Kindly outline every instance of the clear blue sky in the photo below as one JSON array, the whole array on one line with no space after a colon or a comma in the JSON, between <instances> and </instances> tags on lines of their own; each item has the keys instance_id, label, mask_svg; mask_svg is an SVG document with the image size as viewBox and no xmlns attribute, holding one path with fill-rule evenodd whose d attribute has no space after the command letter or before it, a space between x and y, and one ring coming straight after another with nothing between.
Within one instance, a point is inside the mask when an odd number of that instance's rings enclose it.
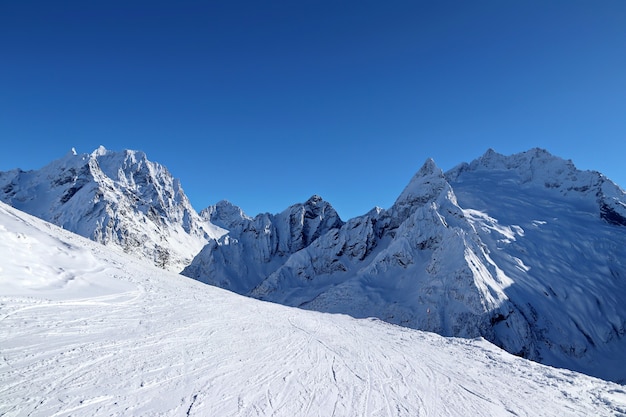
<instances>
[{"instance_id":1,"label":"clear blue sky","mask_svg":"<svg viewBox=\"0 0 626 417\"><path fill-rule=\"evenodd\" d=\"M431 157L445 170L480 156L489 146L506 155L540 146L584 169L596 169L626 188L626 1L417 1L132 1L42 1L0 1L0 170L39 168L74 147L80 152L91 152L101 144L111 150L136 149L145 151L150 159L166 166L181 182L197 211L224 198L240 206L249 214L280 211L317 193L333 204L344 219L363 213L375 206L389 207L426 158Z\"/></svg>"}]
</instances>

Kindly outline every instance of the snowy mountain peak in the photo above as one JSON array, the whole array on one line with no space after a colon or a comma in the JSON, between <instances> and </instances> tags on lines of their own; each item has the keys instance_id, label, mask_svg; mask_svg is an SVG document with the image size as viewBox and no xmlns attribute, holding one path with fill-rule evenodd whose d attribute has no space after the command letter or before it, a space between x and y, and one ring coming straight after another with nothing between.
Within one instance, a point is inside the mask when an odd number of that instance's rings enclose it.
<instances>
[{"instance_id":1,"label":"snowy mountain peak","mask_svg":"<svg viewBox=\"0 0 626 417\"><path fill-rule=\"evenodd\" d=\"M540 192L550 194L557 194L564 198L577 201L577 204L583 204L586 210L593 212L599 217L612 224L626 226L626 193L618 186L603 175L596 171L584 171L577 169L571 160L566 160L555 156L543 149L535 148L528 151L506 156L489 149L484 155L469 163L463 163L444 174L449 182L462 183L466 181L496 182L513 186L518 186L528 190L534 189Z\"/></svg>"},{"instance_id":2,"label":"snowy mountain peak","mask_svg":"<svg viewBox=\"0 0 626 417\"><path fill-rule=\"evenodd\" d=\"M433 199L440 194L447 184L442 171L435 163L433 159L429 158L426 161L414 176L395 202L394 206L403 205L409 205L422 204Z\"/></svg>"},{"instance_id":3,"label":"snowy mountain peak","mask_svg":"<svg viewBox=\"0 0 626 417\"><path fill-rule=\"evenodd\" d=\"M96 157L104 155L108 152L106 148L102 145L101 144L98 148L91 153L91 156Z\"/></svg>"},{"instance_id":4,"label":"snowy mountain peak","mask_svg":"<svg viewBox=\"0 0 626 417\"><path fill-rule=\"evenodd\" d=\"M214 224L227 230L233 230L244 221L248 221L252 219L245 214L243 210L239 207L226 200L222 200L217 203L204 209L200 212L200 216L204 219Z\"/></svg>"},{"instance_id":5,"label":"snowy mountain peak","mask_svg":"<svg viewBox=\"0 0 626 417\"><path fill-rule=\"evenodd\" d=\"M244 294L252 290L266 277L281 266L291 255L305 248L330 231L340 227L344 224L331 204L314 194L307 202L295 204L278 214L262 213L252 219L244 215L241 209L227 202L221 202L202 211L202 215L217 224L226 228L230 231L217 241L206 246L183 272L183 274L201 281L226 288Z\"/></svg>"},{"instance_id":6,"label":"snowy mountain peak","mask_svg":"<svg viewBox=\"0 0 626 417\"><path fill-rule=\"evenodd\" d=\"M316 205L319 203L323 202L323 198L321 196L317 195L312 195L305 203L305 205Z\"/></svg>"},{"instance_id":7,"label":"snowy mountain peak","mask_svg":"<svg viewBox=\"0 0 626 417\"><path fill-rule=\"evenodd\" d=\"M301 206L305 209L304 215L310 219L316 218L323 219L328 219L329 223L333 224L332 228L342 223L342 222L338 214L329 202L325 201L320 195L313 195Z\"/></svg>"},{"instance_id":8,"label":"snowy mountain peak","mask_svg":"<svg viewBox=\"0 0 626 417\"><path fill-rule=\"evenodd\" d=\"M476 160L477 165L492 169L496 169L505 166L509 169L516 166L522 166L527 165L532 161L540 160L549 161L564 161L560 158L556 157L546 150L542 148L535 148L516 154L510 156L506 156L497 152L490 147L483 155Z\"/></svg>"},{"instance_id":9,"label":"snowy mountain peak","mask_svg":"<svg viewBox=\"0 0 626 417\"><path fill-rule=\"evenodd\" d=\"M178 181L160 164L149 161L143 152L128 150L114 153L101 146L90 154L77 155L72 152L36 171L13 171L0 173L0 200L74 232L104 244L118 246L127 252L136 254L162 267L180 271L208 240L220 236L224 231L199 217L192 207Z\"/></svg>"},{"instance_id":10,"label":"snowy mountain peak","mask_svg":"<svg viewBox=\"0 0 626 417\"><path fill-rule=\"evenodd\" d=\"M424 163L420 169L418 171L417 175L423 177L435 175L440 176L442 176L442 172L440 168L437 166L435 162L432 158L428 158Z\"/></svg>"},{"instance_id":11,"label":"snowy mountain peak","mask_svg":"<svg viewBox=\"0 0 626 417\"><path fill-rule=\"evenodd\" d=\"M293 205L286 210L276 216L277 224L281 224L289 227L290 242L290 248L289 252L294 252L307 246L316 239L329 230L340 227L343 223L338 214L332 206L332 205L317 195L313 195L305 203Z\"/></svg>"},{"instance_id":12,"label":"snowy mountain peak","mask_svg":"<svg viewBox=\"0 0 626 417\"><path fill-rule=\"evenodd\" d=\"M553 155L545 149L538 148L534 148L527 151L507 156L501 154L490 148L485 154L470 163L463 163L446 173L446 177L451 178L467 170L474 171L509 171L517 173L521 182L541 181L546 178L555 179L560 179L573 178L578 171L571 160L565 160Z\"/></svg>"}]
</instances>

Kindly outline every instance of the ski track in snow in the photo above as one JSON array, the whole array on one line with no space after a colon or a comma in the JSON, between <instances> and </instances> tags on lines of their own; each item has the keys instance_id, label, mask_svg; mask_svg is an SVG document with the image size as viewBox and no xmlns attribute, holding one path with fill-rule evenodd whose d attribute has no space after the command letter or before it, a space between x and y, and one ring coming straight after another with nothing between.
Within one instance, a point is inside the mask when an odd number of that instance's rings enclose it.
<instances>
[{"instance_id":1,"label":"ski track in snow","mask_svg":"<svg viewBox=\"0 0 626 417\"><path fill-rule=\"evenodd\" d=\"M132 260L0 205L0 324L0 416L90 416L94 415L207 416L532 416L626 416L626 388L570 371L552 368L514 357L482 340L450 339L369 319L356 320L347 316L310 312L245 298ZM20 271L14 260L28 255L34 266L50 261L42 246L23 246L8 255L8 233L22 232L39 242L67 242L67 251L78 255L73 280L62 289L34 289L24 285L19 295L21 275L7 276L7 271ZM56 280L55 269L43 264L41 280Z\"/></svg>"}]
</instances>

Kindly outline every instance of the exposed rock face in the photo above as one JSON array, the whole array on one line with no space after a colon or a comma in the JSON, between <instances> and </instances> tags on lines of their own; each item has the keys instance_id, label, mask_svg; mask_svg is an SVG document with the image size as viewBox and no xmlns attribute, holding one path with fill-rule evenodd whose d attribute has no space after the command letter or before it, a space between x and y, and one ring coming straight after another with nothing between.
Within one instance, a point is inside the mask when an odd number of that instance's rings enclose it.
<instances>
[{"instance_id":1,"label":"exposed rock face","mask_svg":"<svg viewBox=\"0 0 626 417\"><path fill-rule=\"evenodd\" d=\"M208 244L182 273L204 282L245 294L251 290L286 261L290 255L304 248L330 230L340 227L343 223L331 205L318 196L313 196L303 204L297 204L276 215L260 214L254 218L247 217L239 208L227 202L221 202L204 210L201 214L217 224L229 228L229 233L217 241Z\"/></svg>"},{"instance_id":2,"label":"exposed rock face","mask_svg":"<svg viewBox=\"0 0 626 417\"><path fill-rule=\"evenodd\" d=\"M143 152L131 151L113 152L101 147L92 153L79 155L73 152L39 170L26 172L19 170L0 173L0 199L17 208L103 244L116 246L167 269L181 271L207 242L222 235L225 231L200 218L190 204L178 180L173 178L166 168L148 160Z\"/></svg>"}]
</instances>

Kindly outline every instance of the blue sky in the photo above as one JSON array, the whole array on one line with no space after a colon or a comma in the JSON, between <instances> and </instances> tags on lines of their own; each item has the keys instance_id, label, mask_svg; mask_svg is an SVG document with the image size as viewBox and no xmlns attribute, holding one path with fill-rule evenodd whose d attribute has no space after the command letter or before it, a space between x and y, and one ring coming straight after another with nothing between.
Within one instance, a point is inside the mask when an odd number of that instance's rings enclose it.
<instances>
[{"instance_id":1,"label":"blue sky","mask_svg":"<svg viewBox=\"0 0 626 417\"><path fill-rule=\"evenodd\" d=\"M584 169L596 169L626 188L626 2L622 1L282 1L34 1L0 2L0 170L39 168L74 147L80 152L91 152L100 145L113 150L136 149L145 151L150 159L166 166L181 182L197 211L224 198L240 206L249 214L280 211L317 193L333 204L344 219L361 214L376 206L389 207L428 156L445 170L481 155L490 147L506 155L540 146Z\"/></svg>"}]
</instances>

